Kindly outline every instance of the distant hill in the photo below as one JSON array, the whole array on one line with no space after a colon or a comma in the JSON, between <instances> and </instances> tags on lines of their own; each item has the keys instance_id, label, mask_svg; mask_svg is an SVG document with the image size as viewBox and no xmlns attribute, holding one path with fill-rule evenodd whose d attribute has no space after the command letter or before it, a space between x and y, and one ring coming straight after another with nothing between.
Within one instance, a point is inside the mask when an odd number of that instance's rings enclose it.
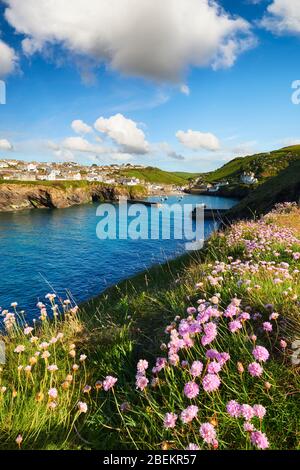
<instances>
[{"instance_id":1,"label":"distant hill","mask_svg":"<svg viewBox=\"0 0 300 470\"><path fill-rule=\"evenodd\" d=\"M268 179L254 190L237 205L229 211L228 216L229 220L246 217L247 218L266 213L273 208L276 203L289 201L292 202L300 202L300 159L296 159L291 162L289 166L282 170L275 176Z\"/></svg>"},{"instance_id":2,"label":"distant hill","mask_svg":"<svg viewBox=\"0 0 300 470\"><path fill-rule=\"evenodd\" d=\"M164 171L158 168L153 167L149 167L138 169L132 169L130 168L122 170L119 174L125 177L135 177L150 183L167 184L172 184L181 186L187 184L189 178L197 177L197 174L180 172L172 172Z\"/></svg>"},{"instance_id":3,"label":"distant hill","mask_svg":"<svg viewBox=\"0 0 300 470\"><path fill-rule=\"evenodd\" d=\"M268 153L262 153L244 157L239 157L232 160L217 170L207 173L201 175L204 182L217 182L221 180L227 180L231 183L238 183L243 172L253 172L258 179L260 184L264 183L269 178L277 176L281 171L288 167L291 163L300 159L300 145L282 148Z\"/></svg>"}]
</instances>

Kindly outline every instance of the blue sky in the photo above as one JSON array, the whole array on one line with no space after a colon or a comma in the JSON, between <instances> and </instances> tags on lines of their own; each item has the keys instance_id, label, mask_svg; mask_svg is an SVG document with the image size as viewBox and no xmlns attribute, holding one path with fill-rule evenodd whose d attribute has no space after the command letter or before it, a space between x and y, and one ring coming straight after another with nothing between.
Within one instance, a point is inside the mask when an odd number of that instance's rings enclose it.
<instances>
[{"instance_id":1,"label":"blue sky","mask_svg":"<svg viewBox=\"0 0 300 470\"><path fill-rule=\"evenodd\" d=\"M299 121L300 107L292 103L292 82L300 78L298 55L300 44L300 15L296 0L250 0L209 2L202 0L166 0L163 8L160 0L74 0L70 2L66 0L7 0L0 3L0 78L7 83L7 103L0 106L0 158L13 158L46 161L76 160L83 163L106 163L127 162L155 165L168 170L206 171L216 168L235 156L269 150L300 141Z\"/></svg>"}]
</instances>

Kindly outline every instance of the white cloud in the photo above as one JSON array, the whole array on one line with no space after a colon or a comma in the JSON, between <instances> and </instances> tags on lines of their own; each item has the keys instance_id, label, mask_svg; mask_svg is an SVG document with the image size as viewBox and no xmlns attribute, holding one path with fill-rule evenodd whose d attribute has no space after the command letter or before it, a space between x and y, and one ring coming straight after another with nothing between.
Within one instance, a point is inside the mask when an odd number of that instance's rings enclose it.
<instances>
[{"instance_id":1,"label":"white cloud","mask_svg":"<svg viewBox=\"0 0 300 470\"><path fill-rule=\"evenodd\" d=\"M181 85L180 89L181 93L182 93L188 96L190 95L190 89L186 84L182 84L184 85Z\"/></svg>"},{"instance_id":2,"label":"white cloud","mask_svg":"<svg viewBox=\"0 0 300 470\"><path fill-rule=\"evenodd\" d=\"M41 52L49 46L60 44L73 56L91 58L97 66L104 62L113 69L126 74L158 80L180 83L189 67L218 66L230 67L243 50L254 45L253 37L249 23L240 17L234 17L227 13L213 0L74 0L70 1L52 0L4 0L7 5L5 17L18 33L24 34L23 47L26 54L30 55L36 52Z\"/></svg>"},{"instance_id":3,"label":"white cloud","mask_svg":"<svg viewBox=\"0 0 300 470\"><path fill-rule=\"evenodd\" d=\"M287 33L296 34L300 34L300 15L299 0L273 0L271 4L267 7L267 13L264 17L261 23L265 28L278 34Z\"/></svg>"},{"instance_id":4,"label":"white cloud","mask_svg":"<svg viewBox=\"0 0 300 470\"><path fill-rule=\"evenodd\" d=\"M92 127L91 127L81 120L75 120L71 123L71 127L75 133L80 134L87 134L92 132L93 131Z\"/></svg>"},{"instance_id":5,"label":"white cloud","mask_svg":"<svg viewBox=\"0 0 300 470\"><path fill-rule=\"evenodd\" d=\"M171 147L169 143L165 142L159 142L161 143L157 144L157 148L153 147L153 151L155 152L157 151L160 153L162 153L173 159L178 160L185 160L185 157L182 155L178 153Z\"/></svg>"},{"instance_id":6,"label":"white cloud","mask_svg":"<svg viewBox=\"0 0 300 470\"><path fill-rule=\"evenodd\" d=\"M69 137L65 139L64 139L62 143L61 142L61 147L68 150L73 151L88 153L104 153L108 150L107 149L101 146L92 144L87 140L81 137Z\"/></svg>"},{"instance_id":7,"label":"white cloud","mask_svg":"<svg viewBox=\"0 0 300 470\"><path fill-rule=\"evenodd\" d=\"M132 120L124 117L123 115L119 113L107 119L101 117L95 122L94 126L96 130L107 135L109 137L120 146L124 152L140 154L148 153L149 149L149 145L142 130L138 128L136 123Z\"/></svg>"},{"instance_id":8,"label":"white cloud","mask_svg":"<svg viewBox=\"0 0 300 470\"><path fill-rule=\"evenodd\" d=\"M0 39L0 78L3 78L11 73L16 69L18 61L18 59L14 49L9 46L4 42Z\"/></svg>"},{"instance_id":9,"label":"white cloud","mask_svg":"<svg viewBox=\"0 0 300 470\"><path fill-rule=\"evenodd\" d=\"M0 139L0 151L11 151L13 149L13 145L6 139Z\"/></svg>"},{"instance_id":10,"label":"white cloud","mask_svg":"<svg viewBox=\"0 0 300 470\"><path fill-rule=\"evenodd\" d=\"M205 133L198 131L189 130L185 132L185 131L180 130L175 134L179 142L186 147L195 150L206 149L204 150L216 151L220 149L220 143L218 138L214 134L210 133Z\"/></svg>"}]
</instances>

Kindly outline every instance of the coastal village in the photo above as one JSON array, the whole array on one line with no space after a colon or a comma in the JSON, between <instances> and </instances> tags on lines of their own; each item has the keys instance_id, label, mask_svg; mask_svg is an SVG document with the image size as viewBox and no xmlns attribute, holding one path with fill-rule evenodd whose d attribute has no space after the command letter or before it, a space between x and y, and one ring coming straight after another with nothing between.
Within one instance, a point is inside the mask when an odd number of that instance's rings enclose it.
<instances>
[{"instance_id":1,"label":"coastal village","mask_svg":"<svg viewBox=\"0 0 300 470\"><path fill-rule=\"evenodd\" d=\"M97 165L98 164L87 165L83 165L76 162L29 162L11 159L4 159L0 161L0 180L11 182L17 181L22 182L42 182L47 181L51 182L68 181L84 181L102 183L108 185L118 185L131 187L141 185L145 187L149 194L158 192L170 191L189 192L191 189L200 193L217 193L224 187L228 186L232 183L226 179L211 183L203 181L202 177L188 180L186 185L181 186L174 184L167 185L156 182L149 182L137 177L126 174L132 170L142 170L147 167L137 164L133 165L129 163L125 164ZM259 181L253 172L243 172L236 183L244 184L249 186L254 185Z\"/></svg>"},{"instance_id":2,"label":"coastal village","mask_svg":"<svg viewBox=\"0 0 300 470\"><path fill-rule=\"evenodd\" d=\"M165 186L160 184L152 183L133 176L126 176L126 171L133 170L141 170L147 167L141 165L123 164L119 165L115 164L109 165L82 165L76 162L27 162L19 160L8 159L0 160L0 180L9 182L18 181L29 182L58 181L84 181L101 183L109 185L135 186L142 185L147 189L149 193L157 191L163 191ZM171 185L170 189L178 191L186 189L177 185Z\"/></svg>"}]
</instances>

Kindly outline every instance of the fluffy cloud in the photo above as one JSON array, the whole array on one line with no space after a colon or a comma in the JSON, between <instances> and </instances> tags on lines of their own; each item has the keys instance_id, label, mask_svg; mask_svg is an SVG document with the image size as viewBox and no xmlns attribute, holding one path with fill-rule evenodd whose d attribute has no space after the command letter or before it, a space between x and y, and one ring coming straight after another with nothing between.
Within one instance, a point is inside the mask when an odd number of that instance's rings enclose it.
<instances>
[{"instance_id":1,"label":"fluffy cloud","mask_svg":"<svg viewBox=\"0 0 300 470\"><path fill-rule=\"evenodd\" d=\"M97 66L105 61L112 69L130 75L179 83L189 67L218 66L228 67L232 65L240 53L246 48L253 46L254 42L249 23L242 18L229 16L214 0L76 0L69 1L52 0L3 0L7 5L5 17L18 33L24 34L23 49L29 55L42 51L48 46L59 44L75 56L92 58Z\"/></svg>"},{"instance_id":2,"label":"fluffy cloud","mask_svg":"<svg viewBox=\"0 0 300 470\"><path fill-rule=\"evenodd\" d=\"M0 151L9 151L13 149L13 146L12 145L8 140L4 139L0 139Z\"/></svg>"},{"instance_id":3,"label":"fluffy cloud","mask_svg":"<svg viewBox=\"0 0 300 470\"><path fill-rule=\"evenodd\" d=\"M162 142L158 144L157 145L157 150L154 145L153 151L154 150L156 152L162 153L173 159L178 160L185 160L185 158L183 155L179 154L166 142Z\"/></svg>"},{"instance_id":4,"label":"fluffy cloud","mask_svg":"<svg viewBox=\"0 0 300 470\"><path fill-rule=\"evenodd\" d=\"M92 127L91 127L81 120L74 120L71 124L71 126L74 132L78 134L87 134L92 132Z\"/></svg>"},{"instance_id":5,"label":"fluffy cloud","mask_svg":"<svg viewBox=\"0 0 300 470\"><path fill-rule=\"evenodd\" d=\"M266 14L261 23L265 27L269 30L279 34L283 33L300 34L300 17L299 0L273 0L271 4L267 8L268 13Z\"/></svg>"},{"instance_id":6,"label":"fluffy cloud","mask_svg":"<svg viewBox=\"0 0 300 470\"><path fill-rule=\"evenodd\" d=\"M220 143L218 139L214 134L210 133L205 133L198 131L189 130L185 132L185 131L180 130L175 134L179 142L186 147L196 151L197 150L203 149L212 151L216 151L220 149Z\"/></svg>"},{"instance_id":7,"label":"fluffy cloud","mask_svg":"<svg viewBox=\"0 0 300 470\"><path fill-rule=\"evenodd\" d=\"M149 152L149 145L142 130L138 128L136 123L133 120L126 118L121 114L117 114L107 119L101 117L95 122L94 126L96 130L107 135L110 138L122 148L123 152L139 154L144 154Z\"/></svg>"},{"instance_id":8,"label":"fluffy cloud","mask_svg":"<svg viewBox=\"0 0 300 470\"><path fill-rule=\"evenodd\" d=\"M81 137L69 137L65 139L64 140L61 145L62 148L67 150L80 152L87 153L104 153L108 150L107 149L101 146L92 144L87 140Z\"/></svg>"},{"instance_id":9,"label":"fluffy cloud","mask_svg":"<svg viewBox=\"0 0 300 470\"><path fill-rule=\"evenodd\" d=\"M181 85L180 89L181 93L185 94L187 96L191 95L190 94L190 87L189 89L188 85L184 84L182 85Z\"/></svg>"},{"instance_id":10,"label":"fluffy cloud","mask_svg":"<svg viewBox=\"0 0 300 470\"><path fill-rule=\"evenodd\" d=\"M17 56L13 48L9 47L6 43L1 40L0 41L0 78L2 78L11 73L16 69L18 60Z\"/></svg>"}]
</instances>

